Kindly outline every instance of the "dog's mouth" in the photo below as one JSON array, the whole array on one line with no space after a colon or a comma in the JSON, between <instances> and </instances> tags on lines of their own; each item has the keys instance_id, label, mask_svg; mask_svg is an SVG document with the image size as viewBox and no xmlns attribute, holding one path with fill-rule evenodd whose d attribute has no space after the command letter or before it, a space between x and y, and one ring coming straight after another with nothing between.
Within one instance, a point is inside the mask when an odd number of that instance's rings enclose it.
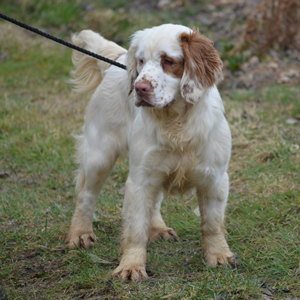
<instances>
[{"instance_id":1,"label":"dog's mouth","mask_svg":"<svg viewBox=\"0 0 300 300\"><path fill-rule=\"evenodd\" d=\"M134 104L138 107L148 107L155 108L155 106L154 106L148 102L144 100L142 100L139 102Z\"/></svg>"},{"instance_id":2,"label":"dog's mouth","mask_svg":"<svg viewBox=\"0 0 300 300\"><path fill-rule=\"evenodd\" d=\"M156 109L168 109L173 106L176 101L176 99L174 99L170 102L164 106L162 107L157 107L151 104L145 100L142 99L142 100L137 103L135 103L136 107L146 107Z\"/></svg>"}]
</instances>

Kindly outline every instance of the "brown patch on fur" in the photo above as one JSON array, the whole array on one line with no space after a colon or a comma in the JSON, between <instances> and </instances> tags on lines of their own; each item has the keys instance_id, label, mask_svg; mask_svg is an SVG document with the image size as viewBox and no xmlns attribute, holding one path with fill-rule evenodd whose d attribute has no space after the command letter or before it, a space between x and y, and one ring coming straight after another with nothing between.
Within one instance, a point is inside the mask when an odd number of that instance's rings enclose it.
<instances>
[{"instance_id":1,"label":"brown patch on fur","mask_svg":"<svg viewBox=\"0 0 300 300\"><path fill-rule=\"evenodd\" d=\"M149 93L149 94L153 92L153 88L155 88L158 84L155 80L149 81L146 75L146 74L141 78L142 79L137 82L140 83L144 83L149 84L151 88L150 89L148 93ZM154 87L153 84L153 83L155 83Z\"/></svg>"},{"instance_id":2,"label":"brown patch on fur","mask_svg":"<svg viewBox=\"0 0 300 300\"><path fill-rule=\"evenodd\" d=\"M194 92L194 88L186 84L185 84L182 89L183 89L183 94L187 94L192 93Z\"/></svg>"},{"instance_id":3,"label":"brown patch on fur","mask_svg":"<svg viewBox=\"0 0 300 300\"><path fill-rule=\"evenodd\" d=\"M184 55L184 72L188 74L192 80L198 79L203 87L210 87L214 85L218 80L222 78L222 62L218 55L217 51L213 46L213 42L208 39L200 34L198 30L194 30L193 32L189 33L182 33L179 37Z\"/></svg>"},{"instance_id":4,"label":"brown patch on fur","mask_svg":"<svg viewBox=\"0 0 300 300\"><path fill-rule=\"evenodd\" d=\"M174 58L170 57L165 54L162 54L161 57L161 65L165 73L172 75L177 78L181 78L183 74L184 70L184 62L182 58Z\"/></svg>"}]
</instances>

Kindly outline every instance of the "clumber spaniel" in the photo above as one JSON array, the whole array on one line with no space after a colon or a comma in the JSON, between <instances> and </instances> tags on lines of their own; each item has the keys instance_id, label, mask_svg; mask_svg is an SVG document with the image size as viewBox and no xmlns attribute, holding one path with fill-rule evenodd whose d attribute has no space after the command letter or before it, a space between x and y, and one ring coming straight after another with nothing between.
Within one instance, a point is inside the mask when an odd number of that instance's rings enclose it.
<instances>
[{"instance_id":1,"label":"clumber spaniel","mask_svg":"<svg viewBox=\"0 0 300 300\"><path fill-rule=\"evenodd\" d=\"M123 219L122 256L120 264L112 274L124 280L140 281L148 277L145 269L146 257L146 242L159 237L177 239L176 232L165 224L160 213L160 208L164 192L175 193L184 193L191 189L196 189L201 215L201 227L204 257L209 266L226 263L235 264L235 259L225 239L224 216L228 196L229 184L227 172L231 149L231 136L229 127L224 115L224 107L216 85L222 78L222 63L211 41L195 30L179 25L168 24L136 32L132 37L129 51L89 30L85 30L73 36L73 42L77 45L127 65L128 72L75 51L73 55L74 70L72 74L75 87L79 92L94 92L87 109L83 134L79 137L78 158L80 166L76 183L77 203L66 242L70 248L77 246L88 248L97 241L92 228L93 213L98 195L119 156L129 151L130 172L128 176L122 214Z\"/></svg>"}]
</instances>

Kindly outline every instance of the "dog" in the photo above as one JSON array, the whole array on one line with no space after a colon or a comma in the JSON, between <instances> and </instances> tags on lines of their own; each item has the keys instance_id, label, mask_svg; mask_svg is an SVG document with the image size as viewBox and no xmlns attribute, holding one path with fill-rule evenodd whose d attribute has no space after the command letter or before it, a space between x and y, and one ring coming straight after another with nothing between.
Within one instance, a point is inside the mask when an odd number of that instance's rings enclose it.
<instances>
[{"instance_id":1,"label":"dog","mask_svg":"<svg viewBox=\"0 0 300 300\"><path fill-rule=\"evenodd\" d=\"M133 34L128 51L91 30L85 30L71 37L74 44L128 66L126 71L97 60L74 50L72 60L75 67L72 73L75 90L82 93L93 92L86 114L83 135L79 137L78 155L79 169L76 181L77 203L65 244L70 248L79 247L90 248L97 240L92 228L93 214L97 198L118 157L129 151L129 172L122 211L123 226L122 241L122 257L119 265L111 275L126 280L139 281L147 279L146 265L146 242L160 237L177 239L177 233L165 224L160 212L160 208L164 193L185 193L192 189L196 190L201 216L201 230L204 256L207 264L212 267L228 263L235 266L235 258L229 247L225 238L224 218L229 189L229 181L227 170L231 153L231 135L229 126L224 116L224 106L216 85L222 80L222 62L212 42L197 31L181 25L167 24L139 31Z\"/></svg>"}]
</instances>

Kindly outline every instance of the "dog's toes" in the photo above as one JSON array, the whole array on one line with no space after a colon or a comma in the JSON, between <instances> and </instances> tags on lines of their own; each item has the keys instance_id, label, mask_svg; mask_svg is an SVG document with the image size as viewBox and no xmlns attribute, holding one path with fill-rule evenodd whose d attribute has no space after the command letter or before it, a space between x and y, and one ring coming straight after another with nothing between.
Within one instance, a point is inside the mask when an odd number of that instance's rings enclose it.
<instances>
[{"instance_id":1,"label":"dog's toes","mask_svg":"<svg viewBox=\"0 0 300 300\"><path fill-rule=\"evenodd\" d=\"M72 235L68 234L67 238L65 243L68 248L73 249L77 247L88 249L94 246L97 242L98 241L96 236L91 232L87 233L79 235Z\"/></svg>"},{"instance_id":2,"label":"dog's toes","mask_svg":"<svg viewBox=\"0 0 300 300\"><path fill-rule=\"evenodd\" d=\"M176 231L171 228L165 227L163 228L158 228L152 229L152 231L150 235L150 241L155 241L160 237L164 239L165 240L172 240L179 241L178 235L177 235Z\"/></svg>"},{"instance_id":3,"label":"dog's toes","mask_svg":"<svg viewBox=\"0 0 300 300\"><path fill-rule=\"evenodd\" d=\"M179 241L178 235L177 235L176 231L171 228L168 228L168 230L162 233L162 235L163 239L168 240L172 239L176 241Z\"/></svg>"},{"instance_id":4,"label":"dog's toes","mask_svg":"<svg viewBox=\"0 0 300 300\"><path fill-rule=\"evenodd\" d=\"M121 275L125 276L123 277L126 278L127 274L124 273L128 273L124 270L122 270L122 269L119 265L111 274L112 277L115 278L121 278L119 279L124 280Z\"/></svg>"},{"instance_id":5,"label":"dog's toes","mask_svg":"<svg viewBox=\"0 0 300 300\"><path fill-rule=\"evenodd\" d=\"M206 262L210 267L216 267L217 265L221 266L225 265L229 263L233 268L237 267L237 262L236 255L235 255L230 251L227 253L208 254L205 256Z\"/></svg>"},{"instance_id":6,"label":"dog's toes","mask_svg":"<svg viewBox=\"0 0 300 300\"><path fill-rule=\"evenodd\" d=\"M233 268L237 268L239 264L239 262L238 257L236 253L235 252L233 256L228 258L228 262Z\"/></svg>"},{"instance_id":7,"label":"dog's toes","mask_svg":"<svg viewBox=\"0 0 300 300\"><path fill-rule=\"evenodd\" d=\"M140 282L148 279L148 274L147 276L146 270L142 269L138 270L133 269L131 272L131 275L130 280L134 282Z\"/></svg>"},{"instance_id":8,"label":"dog's toes","mask_svg":"<svg viewBox=\"0 0 300 300\"><path fill-rule=\"evenodd\" d=\"M148 276L146 272L145 268L137 268L123 269L120 265L119 267L115 269L112 273L112 277L117 278L118 278L123 281L130 280L134 282L140 282L148 279Z\"/></svg>"}]
</instances>

